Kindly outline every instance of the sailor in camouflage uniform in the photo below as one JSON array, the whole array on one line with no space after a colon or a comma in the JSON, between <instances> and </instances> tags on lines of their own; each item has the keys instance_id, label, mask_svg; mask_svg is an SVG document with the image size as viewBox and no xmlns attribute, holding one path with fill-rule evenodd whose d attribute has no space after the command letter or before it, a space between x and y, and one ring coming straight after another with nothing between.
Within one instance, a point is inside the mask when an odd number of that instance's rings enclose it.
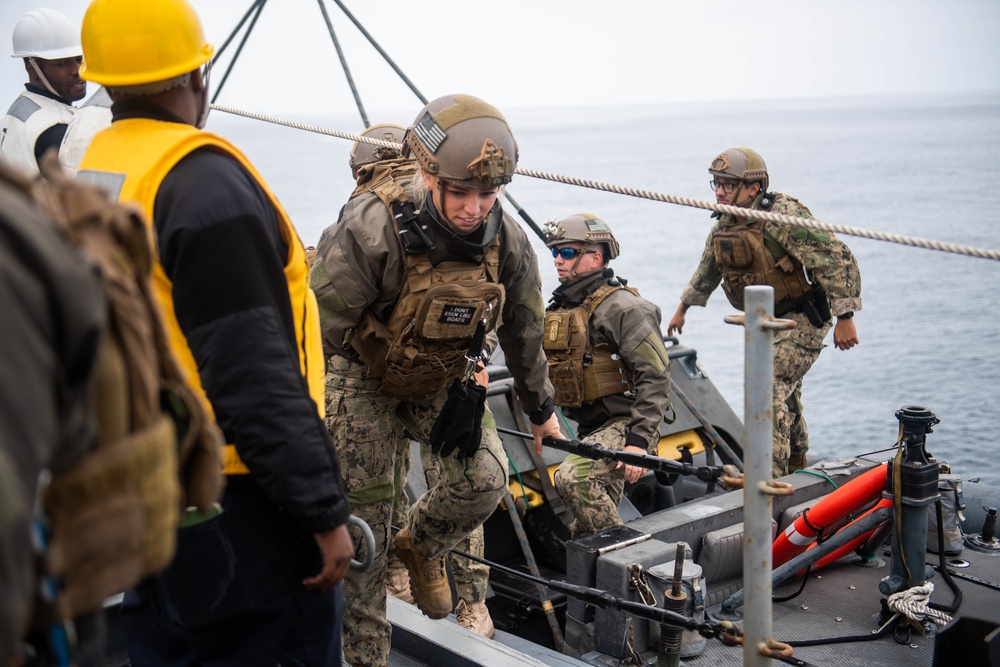
<instances>
[{"instance_id":1,"label":"sailor in camouflage uniform","mask_svg":"<svg viewBox=\"0 0 1000 667\"><path fill-rule=\"evenodd\" d=\"M747 285L768 284L775 289L775 316L796 321L797 328L776 332L774 344L774 411L773 474L777 477L807 466L808 433L802 412L801 393L802 379L824 348L823 341L835 316L834 345L844 351L859 343L853 315L861 309L861 280L858 264L850 249L832 234L786 224L715 214L718 219L710 234L698 268L681 295L681 302L668 325L668 334L682 331L689 306L704 306L713 290L720 284L732 305L743 311L743 290ZM767 192L769 181L765 163L757 153L747 148L730 148L715 158L708 171L715 178L710 182L719 203L811 219L810 210L792 196Z\"/></svg>"},{"instance_id":2,"label":"sailor in camouflage uniform","mask_svg":"<svg viewBox=\"0 0 1000 667\"><path fill-rule=\"evenodd\" d=\"M395 537L395 551L409 571L412 594L421 610L431 618L443 618L453 610L443 555L484 522L495 509L508 484L507 460L488 407L472 424L475 437L440 440L432 435L459 431L468 420L438 421L442 413L465 414L461 397L478 394L467 382L476 365L467 363L484 331L496 330L519 397L529 417L538 451L544 436L560 437L542 346L543 301L537 259L524 232L499 206L499 188L511 180L518 149L505 119L493 106L468 95L451 95L434 100L422 109L404 137L404 151L412 152L420 166L418 175L386 169L343 207L339 221L323 232L312 277L320 305L325 351L329 359L327 382L328 427L336 442L353 512L369 523L376 537L375 566L368 573L352 572L345 583L344 654L350 664L386 664L391 634L385 611L386 559L397 469L397 445L404 428L420 445L425 466L436 466L441 473L412 505L405 525Z\"/></svg>"},{"instance_id":3,"label":"sailor in camouflage uniform","mask_svg":"<svg viewBox=\"0 0 1000 667\"><path fill-rule=\"evenodd\" d=\"M485 602L489 577L489 566L449 553L447 557L458 599L455 611L457 623L488 638L492 638L495 630L493 622ZM357 141L354 145L349 156L349 165L357 185L351 197L368 192L368 188L391 170L396 177L416 173L420 167L413 158L402 158L400 149ZM403 526L411 504L405 488L411 461L410 448L411 438L404 432L397 443L392 525ZM410 588L409 575L390 542L388 554L386 579L387 593L410 604L414 602ZM406 128L393 124L376 124L365 130L361 136L402 144ZM483 527L479 526L458 544L457 550L484 558ZM427 488L434 487L441 474L440 457L432 457L424 471ZM480 361L476 380L483 386L488 385L489 377L484 364ZM491 332L487 339L487 346L491 351L498 345L495 334Z\"/></svg>"},{"instance_id":4,"label":"sailor in camouflage uniform","mask_svg":"<svg viewBox=\"0 0 1000 667\"><path fill-rule=\"evenodd\" d=\"M619 254L619 245L605 221L586 213L547 223L547 244L552 250L561 286L555 290L546 316L544 344L557 405L578 423L578 436L613 450L644 454L656 452L660 424L670 405L669 361L660 330L661 315L658 307L643 298L607 265ZM626 482L635 483L645 471L642 467L569 455L553 476L557 491L576 516L571 530L574 538L622 524L618 510Z\"/></svg>"}]
</instances>

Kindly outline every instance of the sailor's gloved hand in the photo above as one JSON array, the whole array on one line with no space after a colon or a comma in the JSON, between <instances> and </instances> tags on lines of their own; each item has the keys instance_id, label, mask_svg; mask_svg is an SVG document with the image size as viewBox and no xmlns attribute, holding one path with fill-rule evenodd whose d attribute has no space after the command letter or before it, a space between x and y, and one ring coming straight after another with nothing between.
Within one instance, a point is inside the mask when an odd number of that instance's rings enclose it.
<instances>
[{"instance_id":1,"label":"sailor's gloved hand","mask_svg":"<svg viewBox=\"0 0 1000 667\"><path fill-rule=\"evenodd\" d=\"M473 456L480 446L482 435L482 420L485 410L487 388L475 383L466 384L457 379L449 389L447 401L431 430L430 443L432 453L446 457L457 451L457 458L464 459Z\"/></svg>"}]
</instances>

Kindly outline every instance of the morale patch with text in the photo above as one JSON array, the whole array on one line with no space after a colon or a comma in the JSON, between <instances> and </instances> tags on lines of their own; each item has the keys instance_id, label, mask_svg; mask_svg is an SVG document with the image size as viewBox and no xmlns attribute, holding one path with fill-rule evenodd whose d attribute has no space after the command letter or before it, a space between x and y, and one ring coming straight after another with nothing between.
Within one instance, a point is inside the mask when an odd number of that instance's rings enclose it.
<instances>
[{"instance_id":1,"label":"morale patch with text","mask_svg":"<svg viewBox=\"0 0 1000 667\"><path fill-rule=\"evenodd\" d=\"M468 325L472 323L476 310L474 306L454 305L447 305L443 307L439 320L440 323L463 325Z\"/></svg>"}]
</instances>

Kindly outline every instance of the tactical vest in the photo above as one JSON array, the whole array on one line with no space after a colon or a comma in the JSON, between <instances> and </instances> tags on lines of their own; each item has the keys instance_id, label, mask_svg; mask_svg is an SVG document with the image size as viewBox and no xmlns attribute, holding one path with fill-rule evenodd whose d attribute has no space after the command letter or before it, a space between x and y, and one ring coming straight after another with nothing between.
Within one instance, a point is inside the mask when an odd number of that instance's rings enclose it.
<instances>
[{"instance_id":1,"label":"tactical vest","mask_svg":"<svg viewBox=\"0 0 1000 667\"><path fill-rule=\"evenodd\" d=\"M44 131L57 124L69 124L76 111L75 107L48 97L25 90L15 100L5 116L0 134L0 156L12 165L37 176L39 172L34 150L37 140Z\"/></svg>"},{"instance_id":2,"label":"tactical vest","mask_svg":"<svg viewBox=\"0 0 1000 667\"><path fill-rule=\"evenodd\" d=\"M744 287L755 285L770 285L774 290L775 316L781 316L797 306L813 288L807 279L803 265L787 252L778 259L766 245L763 232L764 220L748 221L737 229L725 229L713 234L713 247L715 259L722 272L722 287L730 303L739 310L744 310Z\"/></svg>"},{"instance_id":3,"label":"tactical vest","mask_svg":"<svg viewBox=\"0 0 1000 667\"><path fill-rule=\"evenodd\" d=\"M220 458L221 434L184 382L178 365L170 353L149 282L151 265L147 229L137 211L113 204L101 190L59 175L57 158L50 154L41 166L50 181L35 180L30 187L35 199L71 241L99 266L107 302L109 326L102 340L93 376L97 446L69 469L54 476L44 493L44 507L51 533L44 561L47 572L61 580L62 586L49 613L65 620L101 608L104 599L165 568L173 557L180 510L191 505L207 511L221 493Z\"/></svg>"},{"instance_id":4,"label":"tactical vest","mask_svg":"<svg viewBox=\"0 0 1000 667\"><path fill-rule=\"evenodd\" d=\"M383 160L365 165L358 170L356 181L357 185L350 198L352 199L364 193L369 192L376 194L385 204L391 208L393 201L405 201L408 197L400 184L402 180L411 177L418 177L419 166L415 159L409 158L396 158L398 159Z\"/></svg>"},{"instance_id":5,"label":"tactical vest","mask_svg":"<svg viewBox=\"0 0 1000 667\"><path fill-rule=\"evenodd\" d=\"M569 309L559 309L546 312L544 327L543 348L548 359L549 377L555 392L555 405L562 407L575 408L603 397L627 392L634 389L634 376L617 354L612 353L606 344L593 345L589 332L590 319L602 301L621 288L639 297L637 289L619 284L615 285L605 284L589 294L579 306Z\"/></svg>"},{"instance_id":6,"label":"tactical vest","mask_svg":"<svg viewBox=\"0 0 1000 667\"><path fill-rule=\"evenodd\" d=\"M325 407L323 356L316 299L308 284L308 266L304 247L283 208L249 160L234 146L223 138L185 124L164 122L147 119L128 119L113 123L111 127L97 134L83 160L77 177L103 186L121 201L133 202L141 206L151 230L154 201L162 180L183 157L198 149L208 147L227 155L238 161L256 181L270 201L279 219L279 233L289 249L284 271L288 286L301 372L308 384L310 394L322 416ZM199 397L206 411L214 417L214 413L202 387L196 362L174 312L171 282L154 253L153 284L168 334L170 347L179 361L187 382ZM223 453L224 473L229 474L244 474L249 472L232 445L226 445Z\"/></svg>"},{"instance_id":7,"label":"tactical vest","mask_svg":"<svg viewBox=\"0 0 1000 667\"><path fill-rule=\"evenodd\" d=\"M401 400L426 403L466 371L466 356L478 325L482 322L487 332L497 327L504 303L505 291L499 280L499 233L485 253L481 264L447 261L433 266L426 252L408 254L401 244L405 265L405 276L399 298L387 322L383 323L372 311L366 311L348 336L350 344L371 372L381 379L380 393ZM364 189L379 197L388 208L398 232L400 223L395 213L409 198L397 180L400 176L398 161L392 160L380 171L377 163L372 185Z\"/></svg>"}]
</instances>

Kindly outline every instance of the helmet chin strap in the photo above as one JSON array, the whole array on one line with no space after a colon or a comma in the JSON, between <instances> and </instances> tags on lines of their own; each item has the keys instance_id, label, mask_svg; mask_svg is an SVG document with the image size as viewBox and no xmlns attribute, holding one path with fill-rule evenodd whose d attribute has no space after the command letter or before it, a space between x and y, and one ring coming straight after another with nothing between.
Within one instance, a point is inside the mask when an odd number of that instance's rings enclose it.
<instances>
[{"instance_id":1,"label":"helmet chin strap","mask_svg":"<svg viewBox=\"0 0 1000 667\"><path fill-rule=\"evenodd\" d=\"M757 193L753 194L755 195L748 197L745 201L741 202L734 200L732 204L734 206L742 208L747 208L753 202L757 195ZM736 193L742 192L744 188L741 181L741 186L737 189ZM744 220L745 218L738 216L736 217L740 220Z\"/></svg>"},{"instance_id":2,"label":"helmet chin strap","mask_svg":"<svg viewBox=\"0 0 1000 667\"><path fill-rule=\"evenodd\" d=\"M45 88L51 93L61 99L65 99L60 94L55 91L37 63L35 57L29 57L27 60L41 80Z\"/></svg>"},{"instance_id":3,"label":"helmet chin strap","mask_svg":"<svg viewBox=\"0 0 1000 667\"><path fill-rule=\"evenodd\" d=\"M559 282L564 284L574 280L582 275L586 275L597 270L603 270L603 267L584 272L582 274L577 271L578 267L584 256L584 253L579 253L569 271L565 276L559 278Z\"/></svg>"},{"instance_id":4,"label":"helmet chin strap","mask_svg":"<svg viewBox=\"0 0 1000 667\"><path fill-rule=\"evenodd\" d=\"M202 81L204 98L203 99L202 108L196 123L196 127L200 130L204 129L211 109L209 90L209 79L213 61L209 60L203 71Z\"/></svg>"},{"instance_id":5,"label":"helmet chin strap","mask_svg":"<svg viewBox=\"0 0 1000 667\"><path fill-rule=\"evenodd\" d=\"M445 209L445 204L446 190L444 186L444 180L439 178L437 182L437 188L440 195L440 208L438 215L439 220L445 223L450 229L452 233L458 236L466 236L474 232L479 229L481 225L485 223L485 216L476 227L466 232L460 231L457 225L446 216Z\"/></svg>"}]
</instances>

